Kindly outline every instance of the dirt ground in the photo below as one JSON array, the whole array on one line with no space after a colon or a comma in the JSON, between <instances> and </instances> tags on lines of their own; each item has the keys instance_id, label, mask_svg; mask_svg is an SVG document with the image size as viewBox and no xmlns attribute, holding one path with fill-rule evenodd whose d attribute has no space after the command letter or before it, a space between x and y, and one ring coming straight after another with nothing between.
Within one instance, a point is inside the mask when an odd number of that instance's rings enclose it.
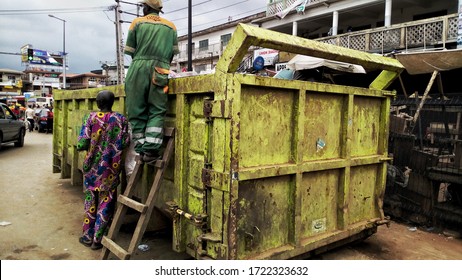
<instances>
[{"instance_id":1,"label":"dirt ground","mask_svg":"<svg viewBox=\"0 0 462 280\"><path fill-rule=\"evenodd\" d=\"M34 132L26 135L24 148L16 148L12 145L3 146L0 153L0 260L97 260L100 256L100 251L94 251L81 245L78 241L81 231L81 220L83 213L83 196L82 189L71 185L68 179L60 179L60 174L52 174L52 135ZM413 228L414 225L392 221L391 227L381 226L376 234L362 242L345 246L314 257L313 259L328 260L462 260L462 239L434 231L432 232L422 228ZM168 260L191 259L187 254L176 253L171 250L171 235L167 232L158 232L145 235L141 243L149 245L149 250L145 252L137 251L132 259L145 260L157 259ZM126 235L121 238L128 239Z\"/></svg>"}]
</instances>

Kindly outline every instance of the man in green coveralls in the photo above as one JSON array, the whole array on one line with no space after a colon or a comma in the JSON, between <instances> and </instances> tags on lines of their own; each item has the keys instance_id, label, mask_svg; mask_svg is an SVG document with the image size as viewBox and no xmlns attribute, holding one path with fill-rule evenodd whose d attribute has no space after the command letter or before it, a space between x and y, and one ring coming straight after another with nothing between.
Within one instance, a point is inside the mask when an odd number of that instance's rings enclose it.
<instances>
[{"instance_id":1,"label":"man in green coveralls","mask_svg":"<svg viewBox=\"0 0 462 280\"><path fill-rule=\"evenodd\" d=\"M159 16L163 6L161 0L144 0L143 5L143 17L136 18L131 24L129 29L124 53L132 56L132 62L128 70L125 85L127 113L132 131L132 139L135 143L135 151L140 154L146 163L160 158L160 149L162 145L164 120L167 108L168 76L171 62L174 55L178 53L178 43L176 27L173 23Z\"/></svg>"}]
</instances>

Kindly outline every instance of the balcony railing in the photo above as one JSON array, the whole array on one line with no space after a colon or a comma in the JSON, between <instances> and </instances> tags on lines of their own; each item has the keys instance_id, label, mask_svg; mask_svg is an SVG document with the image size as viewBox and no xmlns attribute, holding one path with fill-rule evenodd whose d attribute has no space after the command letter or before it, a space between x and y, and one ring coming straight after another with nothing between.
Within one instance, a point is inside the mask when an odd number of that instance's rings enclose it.
<instances>
[{"instance_id":1,"label":"balcony railing","mask_svg":"<svg viewBox=\"0 0 462 280\"><path fill-rule=\"evenodd\" d=\"M220 57L226 47L221 44L222 43L218 43L216 44L212 44L210 45L206 48L194 48L192 52L192 59L193 61L200 60L212 59L213 58ZM173 60L172 64L186 62L188 59L188 55L187 51L183 50L184 51L180 51L180 53L175 56ZM249 48L249 52L250 52L257 48L253 46Z\"/></svg>"},{"instance_id":2,"label":"balcony railing","mask_svg":"<svg viewBox=\"0 0 462 280\"><path fill-rule=\"evenodd\" d=\"M383 54L396 50L423 49L431 49L437 47L445 48L447 43L453 43L457 41L457 30L458 14L453 14L445 16L393 25L389 27L383 27L353 32L332 36L320 38L315 40L352 49ZM192 55L193 61L210 59L220 57L225 47L220 44L213 44L205 48L195 48ZM183 63L187 61L187 52L184 51L174 57L173 63ZM252 51L256 48L252 46L249 50L250 60L253 52Z\"/></svg>"},{"instance_id":3,"label":"balcony railing","mask_svg":"<svg viewBox=\"0 0 462 280\"><path fill-rule=\"evenodd\" d=\"M316 40L322 42L362 51L381 53L382 54L397 49L414 49L418 48L427 49L434 48L438 46L445 48L447 43L452 43L457 41L457 35L458 31L457 26L458 18L458 14L451 14L451 15L439 17L393 25L389 27L384 27L346 33L340 35L321 38Z\"/></svg>"},{"instance_id":4,"label":"balcony railing","mask_svg":"<svg viewBox=\"0 0 462 280\"><path fill-rule=\"evenodd\" d=\"M299 1L297 0L276 0L267 5L267 10L266 15L269 16L275 15L280 12L281 12L291 6L294 2ZM311 0L307 2L306 7L311 7L309 8L325 3L327 4L328 0ZM334 1L329 1L332 2Z\"/></svg>"},{"instance_id":5,"label":"balcony railing","mask_svg":"<svg viewBox=\"0 0 462 280\"><path fill-rule=\"evenodd\" d=\"M203 48L194 48L192 52L192 56L193 60L207 59L208 58L220 56L224 47L220 44L212 44L207 47ZM188 57L188 55L187 51L182 50L179 54L175 56L173 62L183 62L187 61Z\"/></svg>"}]
</instances>

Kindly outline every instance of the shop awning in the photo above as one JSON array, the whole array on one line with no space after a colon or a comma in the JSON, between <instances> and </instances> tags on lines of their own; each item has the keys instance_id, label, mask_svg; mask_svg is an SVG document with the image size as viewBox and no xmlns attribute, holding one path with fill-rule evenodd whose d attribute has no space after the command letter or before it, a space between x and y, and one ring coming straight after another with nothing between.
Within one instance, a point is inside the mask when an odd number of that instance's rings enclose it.
<instances>
[{"instance_id":1,"label":"shop awning","mask_svg":"<svg viewBox=\"0 0 462 280\"><path fill-rule=\"evenodd\" d=\"M462 68L462 49L453 49L451 50L442 50L415 52L405 53L401 53L395 54L396 59L404 66L408 73L412 75L421 74L431 73L434 71L446 71L455 69Z\"/></svg>"}]
</instances>

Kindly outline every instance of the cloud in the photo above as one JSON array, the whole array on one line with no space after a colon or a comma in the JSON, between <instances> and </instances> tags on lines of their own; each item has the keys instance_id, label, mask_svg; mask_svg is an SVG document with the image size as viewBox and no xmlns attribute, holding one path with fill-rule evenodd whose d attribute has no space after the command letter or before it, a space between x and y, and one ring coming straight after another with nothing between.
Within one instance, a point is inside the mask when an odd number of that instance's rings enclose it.
<instances>
[{"instance_id":1,"label":"cloud","mask_svg":"<svg viewBox=\"0 0 462 280\"><path fill-rule=\"evenodd\" d=\"M117 3L113 0L82 0L70 2L59 0L0 0L0 33L2 37L0 44L0 52L13 53L19 53L21 47L27 44L32 44L35 49L59 52L63 50L63 23L59 20L49 17L48 14L52 14L57 17L66 20L66 51L68 55L69 73L85 73L97 69L101 69L101 61L116 62L116 30L114 22L115 11L103 11L102 7L110 7ZM248 11L265 6L267 0L251 0L247 1L239 0L226 1L214 0L194 0L193 5L193 31L201 30L211 26L226 22L229 15L235 19L257 13ZM187 10L188 1L182 0L164 0L164 13L162 16L174 22L180 35L185 35L188 29ZM26 65L21 65L21 55L0 54L0 68L5 68L17 70L24 70ZM137 12L136 6L121 3L121 7L125 11L133 13ZM121 13L121 18L125 21L132 21L136 16ZM123 23L123 39L125 41L129 24ZM89 8L95 8L90 13ZM135 3L139 1L129 1Z\"/></svg>"}]
</instances>

